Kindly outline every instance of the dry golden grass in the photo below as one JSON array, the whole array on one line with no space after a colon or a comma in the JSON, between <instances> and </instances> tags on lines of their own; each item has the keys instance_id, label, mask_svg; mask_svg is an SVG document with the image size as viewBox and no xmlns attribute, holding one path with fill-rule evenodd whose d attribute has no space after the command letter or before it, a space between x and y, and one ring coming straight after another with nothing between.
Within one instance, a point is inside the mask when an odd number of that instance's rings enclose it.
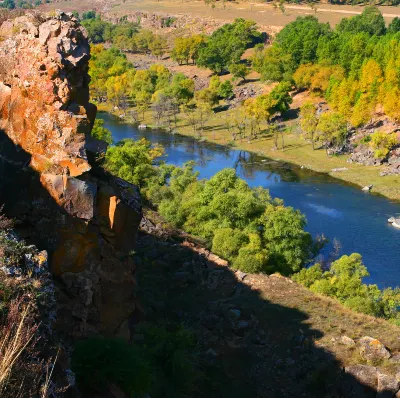
<instances>
[{"instance_id":1,"label":"dry golden grass","mask_svg":"<svg viewBox=\"0 0 400 398\"><path fill-rule=\"evenodd\" d=\"M22 360L26 352L33 350L37 342L36 333L38 326L32 319L30 315L31 306L24 304L23 299L12 300L9 306L9 312L6 320L0 331L0 392L4 393L8 388L8 384L14 382L11 380L16 378L13 372L17 366L18 361ZM18 380L21 376L17 376Z\"/></svg>"}]
</instances>

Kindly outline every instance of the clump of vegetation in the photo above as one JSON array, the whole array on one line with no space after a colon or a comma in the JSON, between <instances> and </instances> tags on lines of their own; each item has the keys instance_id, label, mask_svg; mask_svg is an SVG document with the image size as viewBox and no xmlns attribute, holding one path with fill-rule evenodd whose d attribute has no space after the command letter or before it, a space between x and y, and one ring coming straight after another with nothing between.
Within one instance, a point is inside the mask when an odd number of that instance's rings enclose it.
<instances>
[{"instance_id":1,"label":"clump of vegetation","mask_svg":"<svg viewBox=\"0 0 400 398\"><path fill-rule=\"evenodd\" d=\"M219 73L228 70L230 65L238 64L242 55L250 44L254 44L262 37L256 28L256 23L239 18L235 20L232 24L226 24L214 32L199 49L198 54L197 65L211 69L214 72Z\"/></svg>"},{"instance_id":2,"label":"clump of vegetation","mask_svg":"<svg viewBox=\"0 0 400 398\"><path fill-rule=\"evenodd\" d=\"M388 133L377 131L371 135L371 140L369 144L372 149L374 150L374 154L375 158L382 159L386 158L390 151L392 149L398 144L397 135L394 133Z\"/></svg>"},{"instance_id":3,"label":"clump of vegetation","mask_svg":"<svg viewBox=\"0 0 400 398\"><path fill-rule=\"evenodd\" d=\"M40 310L41 306L46 304L47 296L41 291L46 275L42 273L34 273L32 267L38 267L39 256L33 249L15 238L11 230L14 225L14 221L5 216L0 209L0 216L0 285L0 396L7 398L20 396L21 391L27 396L47 397L49 379L45 373L52 360L47 363L39 354L48 342L39 340L39 329L42 318ZM52 351L46 346L47 353ZM14 271L19 277L13 276Z\"/></svg>"},{"instance_id":4,"label":"clump of vegetation","mask_svg":"<svg viewBox=\"0 0 400 398\"><path fill-rule=\"evenodd\" d=\"M154 64L147 70L135 70L130 62L127 61L126 57L120 50L113 48L107 50L101 45L96 46L92 46L92 57L90 61L91 91L92 98L96 99L98 102L109 101L115 106L125 109L128 105L128 101L137 108L139 115L143 116L146 111L150 109L151 104L161 104L165 107L168 103L168 112L172 114L174 121L176 121L175 115L179 112L179 106L188 103L194 96L194 81L179 73L172 75L165 66Z\"/></svg>"},{"instance_id":5,"label":"clump of vegetation","mask_svg":"<svg viewBox=\"0 0 400 398\"><path fill-rule=\"evenodd\" d=\"M128 396L144 396L146 393L156 397L167 396L174 397L185 396L192 393L193 384L197 377L197 373L194 367L194 337L190 331L182 327L169 331L162 327L148 326L141 326L140 331L145 339L139 344L129 344L121 339L93 338L77 343L72 358L72 368L76 375L79 387L86 393L102 392L106 391L110 384L117 384Z\"/></svg>"},{"instance_id":6,"label":"clump of vegetation","mask_svg":"<svg viewBox=\"0 0 400 398\"><path fill-rule=\"evenodd\" d=\"M144 139L137 141L126 139L114 146L109 148L106 154L105 165L110 172L140 187L144 187L148 180L156 174L156 170L153 166L156 159L160 158L163 154L163 149L160 147L152 147L150 142Z\"/></svg>"},{"instance_id":7,"label":"clump of vegetation","mask_svg":"<svg viewBox=\"0 0 400 398\"><path fill-rule=\"evenodd\" d=\"M205 37L202 35L194 35L189 37L180 37L175 40L173 49L171 53L171 58L180 64L184 63L189 64L189 61L193 61L191 62L195 65L199 54L199 50L205 41Z\"/></svg>"},{"instance_id":8,"label":"clump of vegetation","mask_svg":"<svg viewBox=\"0 0 400 398\"><path fill-rule=\"evenodd\" d=\"M105 141L109 144L113 143L111 131L104 127L104 120L100 119L96 119L94 123L93 130L92 128L91 134L94 138Z\"/></svg>"},{"instance_id":9,"label":"clump of vegetation","mask_svg":"<svg viewBox=\"0 0 400 398\"><path fill-rule=\"evenodd\" d=\"M315 105L311 103L305 103L300 109L300 125L302 132L302 137L312 143L312 147L315 151L318 145L324 147L327 153L330 148L335 152L339 151L346 141L348 129L346 120L341 113L331 111L318 114Z\"/></svg>"},{"instance_id":10,"label":"clump of vegetation","mask_svg":"<svg viewBox=\"0 0 400 398\"><path fill-rule=\"evenodd\" d=\"M79 385L83 391L88 391L93 390L99 392L107 391L109 384L114 383L124 390L123 391L132 396L144 394L149 391L151 384L151 370L150 365L140 349L132 346L122 340L115 339L95 338L91 338L77 344L73 353L72 362L72 367L76 375Z\"/></svg>"},{"instance_id":11,"label":"clump of vegetation","mask_svg":"<svg viewBox=\"0 0 400 398\"><path fill-rule=\"evenodd\" d=\"M28 358L34 354L38 339L37 335L38 325L29 305L25 303L28 297L11 299L3 309L3 313L0 322L0 338L2 343L0 347L0 394L4 397L12 397L20 391L34 394L39 392L37 389L40 384L41 372L41 362L35 366Z\"/></svg>"},{"instance_id":12,"label":"clump of vegetation","mask_svg":"<svg viewBox=\"0 0 400 398\"><path fill-rule=\"evenodd\" d=\"M361 255L354 253L349 256L344 256L332 263L328 271L324 271L319 263L311 267L303 269L292 277L296 281L314 292L336 298L345 306L355 311L387 319L395 323L400 325L400 315L398 311L400 304L400 288L394 289L388 288L382 291L375 285L367 285L362 282L363 278L370 276L362 261Z\"/></svg>"}]
</instances>

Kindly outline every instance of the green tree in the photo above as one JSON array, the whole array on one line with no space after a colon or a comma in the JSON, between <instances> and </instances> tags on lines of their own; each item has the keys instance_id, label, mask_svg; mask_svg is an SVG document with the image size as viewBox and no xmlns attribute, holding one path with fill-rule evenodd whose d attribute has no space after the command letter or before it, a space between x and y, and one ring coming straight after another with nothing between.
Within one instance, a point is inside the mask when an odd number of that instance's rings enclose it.
<instances>
[{"instance_id":1,"label":"green tree","mask_svg":"<svg viewBox=\"0 0 400 398\"><path fill-rule=\"evenodd\" d=\"M144 186L148 178L154 176L155 171L153 167L152 167L155 163L164 153L162 147L152 147L150 142L143 139L136 141L130 139L126 139L121 141L116 145L109 148L106 154L105 163L105 168L115 175L140 187Z\"/></svg>"},{"instance_id":2,"label":"green tree","mask_svg":"<svg viewBox=\"0 0 400 398\"><path fill-rule=\"evenodd\" d=\"M259 38L260 34L256 31L256 23L239 18L235 20L232 24L227 24L216 30L200 48L199 50L197 64L202 67L210 68L214 72L219 73L228 69L229 65L238 63L247 46Z\"/></svg>"},{"instance_id":3,"label":"green tree","mask_svg":"<svg viewBox=\"0 0 400 398\"><path fill-rule=\"evenodd\" d=\"M391 22L388 27L387 31L390 35L391 34L395 33L400 32L400 19L399 17L395 17Z\"/></svg>"},{"instance_id":4,"label":"green tree","mask_svg":"<svg viewBox=\"0 0 400 398\"><path fill-rule=\"evenodd\" d=\"M151 42L150 42L148 47L152 54L158 58L161 58L165 53L167 49L167 40L164 38L158 35L157 34Z\"/></svg>"},{"instance_id":5,"label":"green tree","mask_svg":"<svg viewBox=\"0 0 400 398\"><path fill-rule=\"evenodd\" d=\"M252 59L253 66L254 70L261 74L262 81L291 81L292 75L296 68L296 66L290 53L285 53L284 50L277 45L263 49L262 47L256 47L255 54Z\"/></svg>"},{"instance_id":6,"label":"green tree","mask_svg":"<svg viewBox=\"0 0 400 398\"><path fill-rule=\"evenodd\" d=\"M317 127L317 140L321 142L324 146L328 156L328 150L331 145L336 149L340 148L344 143L347 137L347 123L345 119L341 114L333 112L326 112L321 114Z\"/></svg>"},{"instance_id":7,"label":"green tree","mask_svg":"<svg viewBox=\"0 0 400 398\"><path fill-rule=\"evenodd\" d=\"M284 54L290 54L296 67L301 64L306 63L313 62L316 60L318 44L320 37L322 41L324 36L328 36L330 32L330 28L328 24L319 23L318 19L311 16L299 17L292 23L287 25L280 31L276 37L277 45L283 50Z\"/></svg>"},{"instance_id":8,"label":"green tree","mask_svg":"<svg viewBox=\"0 0 400 398\"><path fill-rule=\"evenodd\" d=\"M377 36L385 34L386 30L384 18L379 10L376 6L369 6L364 9L362 14L354 17L342 20L338 25L336 29L340 33L354 33L365 32L371 35L377 35Z\"/></svg>"},{"instance_id":9,"label":"green tree","mask_svg":"<svg viewBox=\"0 0 400 398\"><path fill-rule=\"evenodd\" d=\"M231 98L234 94L233 90L233 86L230 80L225 80L227 81L222 82L219 87L218 90L218 95L222 98L227 99Z\"/></svg>"},{"instance_id":10,"label":"green tree","mask_svg":"<svg viewBox=\"0 0 400 398\"><path fill-rule=\"evenodd\" d=\"M193 80L188 78L182 73L178 73L173 75L170 85L165 88L164 91L165 94L170 97L177 101L178 104L185 104L189 102L194 96L195 85Z\"/></svg>"},{"instance_id":11,"label":"green tree","mask_svg":"<svg viewBox=\"0 0 400 398\"><path fill-rule=\"evenodd\" d=\"M110 130L104 127L104 120L100 119L96 119L94 123L93 130L92 128L91 134L94 138L107 142L108 144L112 144L113 140L112 139L112 135Z\"/></svg>"},{"instance_id":12,"label":"green tree","mask_svg":"<svg viewBox=\"0 0 400 398\"><path fill-rule=\"evenodd\" d=\"M234 78L242 79L243 83L244 82L246 81L246 77L249 73L249 70L245 64L241 63L237 63L229 66L229 70L231 74L232 74Z\"/></svg>"},{"instance_id":13,"label":"green tree","mask_svg":"<svg viewBox=\"0 0 400 398\"><path fill-rule=\"evenodd\" d=\"M311 103L306 103L300 107L300 125L302 132L302 136L306 139L311 141L313 150L315 150L315 136L319 120L317 115L315 105Z\"/></svg>"},{"instance_id":14,"label":"green tree","mask_svg":"<svg viewBox=\"0 0 400 398\"><path fill-rule=\"evenodd\" d=\"M306 220L304 216L298 211L290 207L268 205L265 210L261 220L263 228L263 234L266 244L266 248L270 255L270 272L276 270L287 276L294 272L299 271L304 264L313 257L313 242L310 234L304 231Z\"/></svg>"},{"instance_id":15,"label":"green tree","mask_svg":"<svg viewBox=\"0 0 400 398\"><path fill-rule=\"evenodd\" d=\"M93 43L102 43L106 41L105 33L110 24L98 18L88 18L90 19L85 19L81 22L84 27L86 28L88 35L89 40Z\"/></svg>"}]
</instances>

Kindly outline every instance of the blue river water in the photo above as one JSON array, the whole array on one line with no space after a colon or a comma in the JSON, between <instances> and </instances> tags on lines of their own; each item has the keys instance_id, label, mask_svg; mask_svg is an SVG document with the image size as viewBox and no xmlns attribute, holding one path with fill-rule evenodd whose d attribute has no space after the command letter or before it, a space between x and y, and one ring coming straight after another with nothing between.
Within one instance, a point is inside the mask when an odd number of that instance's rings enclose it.
<instances>
[{"instance_id":1,"label":"blue river water","mask_svg":"<svg viewBox=\"0 0 400 398\"><path fill-rule=\"evenodd\" d=\"M324 174L318 173L289 164L275 161L247 152L196 140L190 137L175 135L156 130L139 130L136 126L124 123L109 114L102 113L98 116L105 120L105 127L111 130L115 143L125 138L139 139L143 137L155 144L161 144L165 149L167 162L177 166L193 159L202 178L209 178L223 168L235 168L239 176L245 179L250 186L261 186L269 189L272 196L282 198L286 204L300 210L307 218L307 229L314 237L324 235L330 242L321 253L321 259L328 259L334 250L333 246L340 248L340 255L356 252L361 254L370 274L365 282L378 284L380 288L400 286L400 230L393 227L386 221L390 217L400 215L400 203L391 201L383 197L362 192L360 188L348 184ZM334 240L340 244L333 245Z\"/></svg>"}]
</instances>

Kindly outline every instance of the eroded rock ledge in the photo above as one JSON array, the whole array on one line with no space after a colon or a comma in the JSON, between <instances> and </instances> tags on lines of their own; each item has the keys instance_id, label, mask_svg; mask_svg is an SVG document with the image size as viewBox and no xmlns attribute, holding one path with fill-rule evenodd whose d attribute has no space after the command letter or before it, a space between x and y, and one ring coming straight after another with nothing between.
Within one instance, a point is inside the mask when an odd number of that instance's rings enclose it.
<instances>
[{"instance_id":1,"label":"eroded rock ledge","mask_svg":"<svg viewBox=\"0 0 400 398\"><path fill-rule=\"evenodd\" d=\"M89 102L89 84L88 65L90 50L86 32L71 14L58 13L51 17L33 13L3 23L0 30L0 202L4 203L7 213L20 220L19 232L26 239L49 251L51 269L57 280L60 329L77 338L92 333L122 333L121 327L129 324L129 317L136 312L134 293L134 266L128 253L133 249L141 216L140 198L137 188L108 174L93 163L96 150L103 145L91 137L90 133L96 114L96 107ZM128 329L123 334L128 337Z\"/></svg>"}]
</instances>

